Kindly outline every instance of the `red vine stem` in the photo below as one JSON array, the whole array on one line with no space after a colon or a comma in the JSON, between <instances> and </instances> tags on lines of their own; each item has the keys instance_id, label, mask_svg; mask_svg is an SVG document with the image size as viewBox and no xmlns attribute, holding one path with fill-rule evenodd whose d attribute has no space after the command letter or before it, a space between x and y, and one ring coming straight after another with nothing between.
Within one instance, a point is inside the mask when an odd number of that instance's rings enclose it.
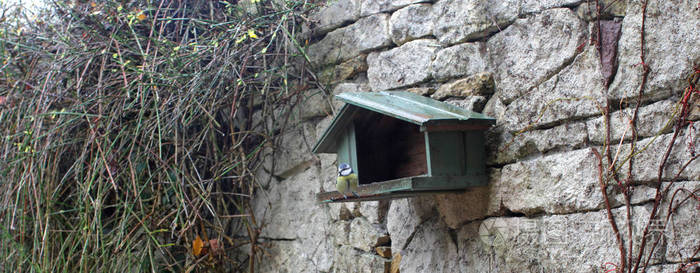
<instances>
[{"instance_id":1,"label":"red vine stem","mask_svg":"<svg viewBox=\"0 0 700 273\"><path fill-rule=\"evenodd\" d=\"M623 270L626 266L625 252L624 245L622 241L620 233L611 210L611 206L609 200L606 190L606 186L603 177L603 168L602 157L597 149L593 148L592 150L598 160L598 178L606 208L607 216L612 228L615 235L618 246L620 253L620 270Z\"/></svg>"},{"instance_id":2,"label":"red vine stem","mask_svg":"<svg viewBox=\"0 0 700 273\"><path fill-rule=\"evenodd\" d=\"M700 155L696 155L686 162L681 168L670 182L664 189L661 196L666 196L674 182L678 180L683 171L687 168L687 166L699 157ZM670 200L670 201L665 221L664 226L664 230L669 220L671 215L677 209L672 209L672 205L675 198L677 192L685 189L677 189L674 193ZM659 242L662 237L660 236L655 240L645 261L643 268L647 268L648 264L655 249ZM688 198L691 196L694 196L694 193L691 192ZM685 200L678 205L679 207Z\"/></svg>"}]
</instances>

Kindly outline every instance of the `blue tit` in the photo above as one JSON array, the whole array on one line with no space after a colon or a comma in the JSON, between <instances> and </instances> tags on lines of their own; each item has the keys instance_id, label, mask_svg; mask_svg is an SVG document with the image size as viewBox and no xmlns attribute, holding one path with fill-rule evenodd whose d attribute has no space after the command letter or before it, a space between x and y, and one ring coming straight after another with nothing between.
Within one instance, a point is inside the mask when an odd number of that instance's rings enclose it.
<instances>
[{"instance_id":1,"label":"blue tit","mask_svg":"<svg viewBox=\"0 0 700 273\"><path fill-rule=\"evenodd\" d=\"M357 193L358 189L358 176L354 173L352 169L348 164L343 163L338 166L338 175L336 183L337 190L347 199L347 195L351 193L356 197L360 197Z\"/></svg>"}]
</instances>

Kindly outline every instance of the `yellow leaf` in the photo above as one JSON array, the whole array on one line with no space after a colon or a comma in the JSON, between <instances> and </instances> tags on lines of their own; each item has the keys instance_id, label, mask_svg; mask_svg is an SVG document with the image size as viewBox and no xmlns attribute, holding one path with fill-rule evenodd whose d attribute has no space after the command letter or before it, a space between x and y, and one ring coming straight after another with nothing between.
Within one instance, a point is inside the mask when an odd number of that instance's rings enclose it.
<instances>
[{"instance_id":1,"label":"yellow leaf","mask_svg":"<svg viewBox=\"0 0 700 273\"><path fill-rule=\"evenodd\" d=\"M248 32L248 36L251 38L256 39L259 37L254 33L256 32L252 29L249 29Z\"/></svg>"},{"instance_id":2,"label":"yellow leaf","mask_svg":"<svg viewBox=\"0 0 700 273\"><path fill-rule=\"evenodd\" d=\"M94 2L91 2L90 5L90 6L94 8L98 5Z\"/></svg>"},{"instance_id":3,"label":"yellow leaf","mask_svg":"<svg viewBox=\"0 0 700 273\"><path fill-rule=\"evenodd\" d=\"M195 239L192 243L192 251L194 256L198 256L200 255L204 245L204 243L200 237L198 236L197 235Z\"/></svg>"},{"instance_id":4,"label":"yellow leaf","mask_svg":"<svg viewBox=\"0 0 700 273\"><path fill-rule=\"evenodd\" d=\"M136 18L138 19L136 20L142 21L146 19L148 17L142 12L138 14Z\"/></svg>"}]
</instances>

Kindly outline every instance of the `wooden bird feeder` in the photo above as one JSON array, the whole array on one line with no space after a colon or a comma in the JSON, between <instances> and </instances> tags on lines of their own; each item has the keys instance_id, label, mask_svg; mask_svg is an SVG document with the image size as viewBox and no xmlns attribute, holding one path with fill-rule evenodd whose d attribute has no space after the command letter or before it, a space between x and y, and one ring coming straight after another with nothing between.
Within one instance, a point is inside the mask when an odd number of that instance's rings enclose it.
<instances>
[{"instance_id":1,"label":"wooden bird feeder","mask_svg":"<svg viewBox=\"0 0 700 273\"><path fill-rule=\"evenodd\" d=\"M360 185L358 191L359 197L350 196L346 199L337 191L323 192L316 194L318 202L344 202L367 201L408 197L420 194L454 191L462 191L471 187L484 185L488 182L485 167L484 137L483 132L495 123L495 119L442 102L408 92L394 91L388 92L350 92L337 95L345 104L313 149L313 153L337 153L338 163L348 163L358 175Z\"/></svg>"}]
</instances>

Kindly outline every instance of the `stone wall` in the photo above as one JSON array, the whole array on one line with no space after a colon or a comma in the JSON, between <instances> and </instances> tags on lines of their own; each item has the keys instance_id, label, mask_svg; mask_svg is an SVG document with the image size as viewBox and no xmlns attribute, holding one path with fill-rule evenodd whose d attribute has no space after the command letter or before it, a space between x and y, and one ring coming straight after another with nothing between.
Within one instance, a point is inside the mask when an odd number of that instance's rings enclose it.
<instances>
[{"instance_id":1,"label":"stone wall","mask_svg":"<svg viewBox=\"0 0 700 273\"><path fill-rule=\"evenodd\" d=\"M341 105L320 89L309 91L283 131L278 145L267 150L268 161L259 175L260 188L254 201L263 249L259 272L399 272L498 272L603 272L620 262L618 247L607 214L599 180L599 163L595 152L605 152L606 128L602 110L609 101L611 152L624 180L631 165L630 228L625 224L625 199L616 186L606 191L626 247L633 238L633 253L637 253L641 235L652 208L661 160L673 135L673 123L688 76L700 61L700 12L697 1L650 1L646 10L644 46L649 72L637 117L637 152L631 162L626 159L632 148L632 130L629 126L642 77L640 53L642 3L631 0L603 0L601 19L600 53L594 44L598 36L594 1L568 0L514 0L494 1L460 0L419 1L409 0L332 0L310 17L310 26L305 35L313 42L306 50L319 78L336 94L349 91L409 90L498 118L496 126L488 132L488 167L491 174L490 185L459 194L427 195L417 198L378 202L316 204L314 193L334 190L335 155L314 155L309 151ZM651 259L648 272L676 272L700 244L700 200L689 199L677 209ZM664 186L670 183L699 146L700 123L682 128L661 178ZM683 169L664 200L669 200L675 189L700 190L700 163L697 159ZM697 96L691 102L690 120L700 118Z\"/></svg>"}]
</instances>

